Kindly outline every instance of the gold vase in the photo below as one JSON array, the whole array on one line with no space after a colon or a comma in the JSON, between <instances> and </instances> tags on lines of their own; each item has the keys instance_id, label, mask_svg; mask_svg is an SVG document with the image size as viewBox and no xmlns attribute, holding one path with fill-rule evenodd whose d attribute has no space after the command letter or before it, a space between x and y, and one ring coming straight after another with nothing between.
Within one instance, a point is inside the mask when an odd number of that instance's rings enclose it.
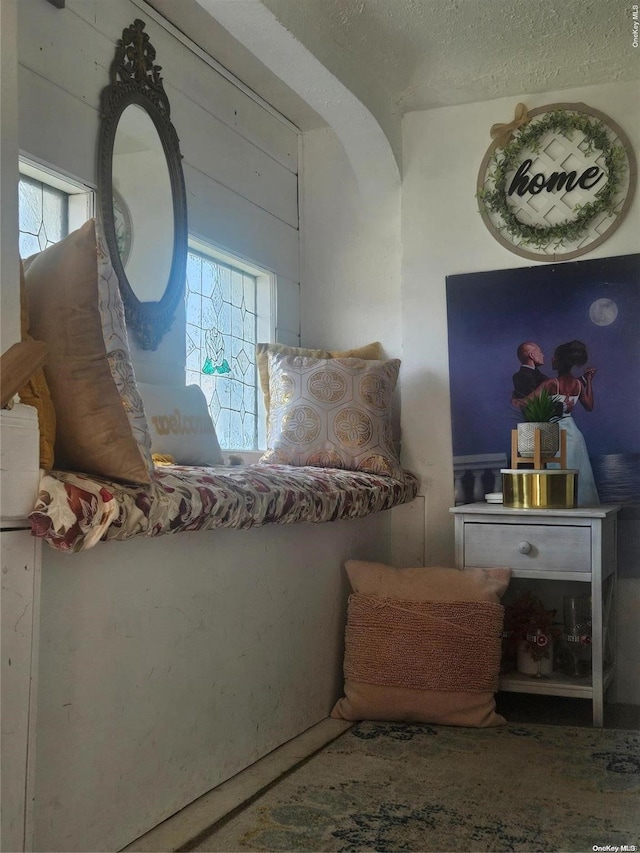
<instances>
[{"instance_id":1,"label":"gold vase","mask_svg":"<svg viewBox=\"0 0 640 853\"><path fill-rule=\"evenodd\" d=\"M503 506L510 508L527 509L543 508L548 509L554 508L559 509L576 507L577 480L578 474L577 469L553 469L549 470L521 469L502 469Z\"/></svg>"}]
</instances>

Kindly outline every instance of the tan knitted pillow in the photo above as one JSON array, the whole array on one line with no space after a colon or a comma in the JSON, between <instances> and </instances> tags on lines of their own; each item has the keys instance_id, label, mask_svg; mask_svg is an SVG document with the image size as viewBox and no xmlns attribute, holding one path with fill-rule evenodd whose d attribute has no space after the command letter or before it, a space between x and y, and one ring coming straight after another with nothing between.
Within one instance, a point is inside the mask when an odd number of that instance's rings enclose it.
<instances>
[{"instance_id":1,"label":"tan knitted pillow","mask_svg":"<svg viewBox=\"0 0 640 853\"><path fill-rule=\"evenodd\" d=\"M346 567L353 591L349 599L344 658L345 696L336 703L331 716L338 719L403 721L478 727L501 725L506 720L495 712L495 700L500 664L503 611L500 600L509 583L511 569L393 568L382 564L348 561Z\"/></svg>"}]
</instances>

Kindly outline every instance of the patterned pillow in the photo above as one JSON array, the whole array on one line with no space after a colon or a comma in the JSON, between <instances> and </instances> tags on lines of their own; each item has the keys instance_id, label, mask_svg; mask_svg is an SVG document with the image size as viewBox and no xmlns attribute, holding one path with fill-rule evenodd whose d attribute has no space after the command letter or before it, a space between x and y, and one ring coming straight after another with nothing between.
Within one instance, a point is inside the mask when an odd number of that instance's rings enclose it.
<instances>
[{"instance_id":1,"label":"patterned pillow","mask_svg":"<svg viewBox=\"0 0 640 853\"><path fill-rule=\"evenodd\" d=\"M382 360L382 348L380 342L374 342L364 346L344 351L330 351L319 349L298 348L278 343L256 343L256 361L265 408L268 417L270 409L269 370L269 363L268 359L270 353L278 353L286 355L311 357L316 358L359 358L367 360Z\"/></svg>"},{"instance_id":2,"label":"patterned pillow","mask_svg":"<svg viewBox=\"0 0 640 853\"><path fill-rule=\"evenodd\" d=\"M176 465L211 466L219 466L224 464L223 458L205 397L200 387L196 385L182 386L162 386L143 383L138 384L151 434L152 446L152 455L157 456L170 456Z\"/></svg>"},{"instance_id":3,"label":"patterned pillow","mask_svg":"<svg viewBox=\"0 0 640 853\"><path fill-rule=\"evenodd\" d=\"M124 315L118 282L106 252L96 239L95 220L90 220L79 229L25 262L25 281L30 318L30 331L34 338L49 344L49 354L44 368L56 413L55 466L132 483L149 483L153 467L150 436L130 358Z\"/></svg>"},{"instance_id":4,"label":"patterned pillow","mask_svg":"<svg viewBox=\"0 0 640 853\"><path fill-rule=\"evenodd\" d=\"M344 671L344 697L338 700L331 714L334 718L350 720L383 720L484 727L504 724L504 718L496 713L494 693L498 685L504 612L500 600L508 586L511 570L507 568L461 570L441 567L398 569L382 564L348 560L346 567L353 592L349 599L345 644Z\"/></svg>"},{"instance_id":5,"label":"patterned pillow","mask_svg":"<svg viewBox=\"0 0 640 853\"><path fill-rule=\"evenodd\" d=\"M268 423L267 450L260 461L302 466L331 467L362 471L402 478L402 470L394 447L391 426L391 404L400 366L400 360L374 361L353 358L339 359L325 359L269 353L269 382L271 405Z\"/></svg>"}]
</instances>

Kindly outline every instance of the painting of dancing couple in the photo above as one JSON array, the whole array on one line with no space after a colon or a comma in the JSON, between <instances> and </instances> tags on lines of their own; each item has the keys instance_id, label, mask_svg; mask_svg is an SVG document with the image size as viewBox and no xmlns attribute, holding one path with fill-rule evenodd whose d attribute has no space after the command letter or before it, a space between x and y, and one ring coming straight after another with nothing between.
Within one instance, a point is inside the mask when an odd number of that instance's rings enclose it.
<instances>
[{"instance_id":1,"label":"painting of dancing couple","mask_svg":"<svg viewBox=\"0 0 640 853\"><path fill-rule=\"evenodd\" d=\"M640 504L640 254L610 258L459 275L447 276L447 302L453 457L481 463L502 453L510 468L510 433L520 419L518 411L527 400L545 391L557 402L557 420L567 436L567 467L578 470L578 506L593 506L603 503Z\"/></svg>"}]
</instances>

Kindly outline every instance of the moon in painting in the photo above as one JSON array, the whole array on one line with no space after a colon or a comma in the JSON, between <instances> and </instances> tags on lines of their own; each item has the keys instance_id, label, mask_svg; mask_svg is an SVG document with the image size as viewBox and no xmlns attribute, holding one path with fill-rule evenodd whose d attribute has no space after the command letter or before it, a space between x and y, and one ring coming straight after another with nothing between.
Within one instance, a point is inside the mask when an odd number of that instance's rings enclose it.
<instances>
[{"instance_id":1,"label":"moon in painting","mask_svg":"<svg viewBox=\"0 0 640 853\"><path fill-rule=\"evenodd\" d=\"M618 307L613 300L606 298L599 298L592 303L589 309L589 315L592 322L599 326L607 326L611 324L616 320L618 313Z\"/></svg>"}]
</instances>

